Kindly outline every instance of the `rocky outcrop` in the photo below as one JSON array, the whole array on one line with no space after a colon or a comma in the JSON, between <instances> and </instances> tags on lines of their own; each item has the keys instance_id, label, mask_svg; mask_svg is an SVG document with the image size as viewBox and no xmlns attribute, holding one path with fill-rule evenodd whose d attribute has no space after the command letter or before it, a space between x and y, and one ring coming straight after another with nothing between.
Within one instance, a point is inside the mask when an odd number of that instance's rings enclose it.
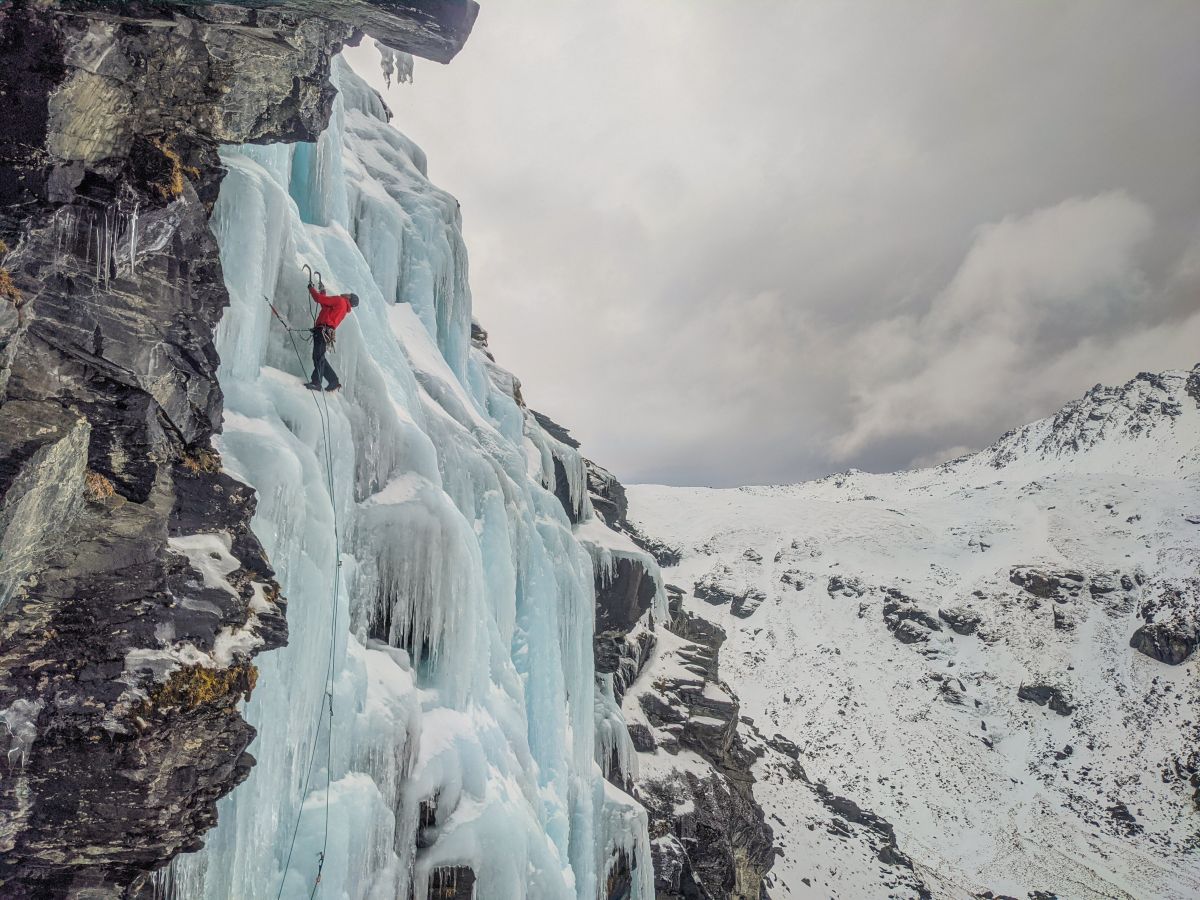
<instances>
[{"instance_id":1,"label":"rocky outcrop","mask_svg":"<svg viewBox=\"0 0 1200 900\"><path fill-rule=\"evenodd\" d=\"M683 753L698 755L710 768L701 771L684 764L665 776L635 780L631 789L648 812L657 896L661 898L740 898L761 900L766 875L774 860L773 835L754 797L751 769L755 759L739 732L739 703L719 677L719 651L727 636L720 627L682 608L684 590L667 583L668 621L650 623L648 614L656 586L650 572L636 559L617 556L611 577L598 577L595 651L598 676L613 673L613 693L619 703L629 691L642 720L628 726L633 750L666 758ZM628 522L624 488L609 472L587 462L590 503L609 528L627 536L650 553L656 545ZM747 615L766 595L741 590L716 599ZM624 788L627 776L613 760L608 766L609 780ZM658 636L664 628L672 634L666 649Z\"/></svg>"},{"instance_id":2,"label":"rocky outcrop","mask_svg":"<svg viewBox=\"0 0 1200 900\"><path fill-rule=\"evenodd\" d=\"M660 781L645 783L638 794L651 816L652 851L654 856L657 898L758 900L762 895L762 880L773 859L770 829L761 822L762 811L752 799L749 787L726 777L701 777L684 769ZM681 799L687 811L677 811ZM743 763L747 769L752 758Z\"/></svg>"},{"instance_id":3,"label":"rocky outcrop","mask_svg":"<svg viewBox=\"0 0 1200 900\"><path fill-rule=\"evenodd\" d=\"M741 598L742 592L738 589L729 587L725 582L730 573L727 567L716 573L711 573L693 584L693 594L696 598L715 606L730 606Z\"/></svg>"},{"instance_id":4,"label":"rocky outcrop","mask_svg":"<svg viewBox=\"0 0 1200 900\"><path fill-rule=\"evenodd\" d=\"M1130 639L1130 646L1149 657L1170 665L1179 665L1186 661L1196 649L1200 638L1193 629L1184 630L1170 623L1152 623L1139 627Z\"/></svg>"},{"instance_id":5,"label":"rocky outcrop","mask_svg":"<svg viewBox=\"0 0 1200 900\"><path fill-rule=\"evenodd\" d=\"M628 518L628 503L623 485L609 472L590 460L585 460L588 489L593 508L609 527L626 534L640 547L650 553L660 567L666 568L677 565L683 555L681 550L642 533Z\"/></svg>"},{"instance_id":6,"label":"rocky outcrop","mask_svg":"<svg viewBox=\"0 0 1200 900\"><path fill-rule=\"evenodd\" d=\"M974 634L982 621L982 616L977 612L965 606L943 608L938 610L938 617L948 624L953 631L964 636Z\"/></svg>"},{"instance_id":7,"label":"rocky outcrop","mask_svg":"<svg viewBox=\"0 0 1200 900\"><path fill-rule=\"evenodd\" d=\"M1052 599L1062 602L1078 596L1084 586L1085 578L1081 573L1074 571L1055 571L1030 567L1016 567L1010 571L1010 582L1020 587L1033 596L1044 599Z\"/></svg>"},{"instance_id":8,"label":"rocky outcrop","mask_svg":"<svg viewBox=\"0 0 1200 900\"><path fill-rule=\"evenodd\" d=\"M228 300L208 218L223 173L216 151L221 143L310 140L326 126L334 93L328 78L331 56L365 29L394 47L444 61L463 44L477 7L467 0L416 2L266 2L242 4L13 2L0 7L6 127L0 131L0 600L0 716L19 722L21 766L0 778L0 892L6 896L111 895L130 889L180 851L195 849L215 818L215 802L244 778L254 760L245 750L253 734L236 707L255 684L254 654L280 645L287 635L273 573L248 525L255 506L252 492L223 473L210 441L222 418L212 333Z\"/></svg>"},{"instance_id":9,"label":"rocky outcrop","mask_svg":"<svg viewBox=\"0 0 1200 900\"><path fill-rule=\"evenodd\" d=\"M886 597L882 610L885 626L900 642L908 644L927 642L931 633L942 631L942 626L939 619L924 609L912 598L905 595L896 588L885 588L884 592Z\"/></svg>"},{"instance_id":10,"label":"rocky outcrop","mask_svg":"<svg viewBox=\"0 0 1200 900\"><path fill-rule=\"evenodd\" d=\"M596 635L611 632L628 633L649 610L656 593L655 581L644 563L630 557L617 557L613 562L611 575L605 574L598 575L596 614Z\"/></svg>"},{"instance_id":11,"label":"rocky outcrop","mask_svg":"<svg viewBox=\"0 0 1200 900\"><path fill-rule=\"evenodd\" d=\"M1185 390L1189 397L1191 397L1198 407L1200 407L1200 364L1189 373L1185 386Z\"/></svg>"},{"instance_id":12,"label":"rocky outcrop","mask_svg":"<svg viewBox=\"0 0 1200 900\"><path fill-rule=\"evenodd\" d=\"M654 628L643 626L656 595L656 581L643 562L635 558L619 557L614 560L611 578L600 571L596 577L596 610L593 652L597 676L612 675L614 696L618 703L646 664L655 646Z\"/></svg>"},{"instance_id":13,"label":"rocky outcrop","mask_svg":"<svg viewBox=\"0 0 1200 900\"><path fill-rule=\"evenodd\" d=\"M766 599L766 594L760 588L736 581L732 570L726 566L722 566L707 574L693 585L693 596L715 606L729 605L730 613L740 618L749 618ZM747 557L752 562L761 562L761 557L757 561Z\"/></svg>"},{"instance_id":14,"label":"rocky outcrop","mask_svg":"<svg viewBox=\"0 0 1200 900\"><path fill-rule=\"evenodd\" d=\"M612 473L589 460L587 464L587 482L593 508L609 527L623 531L631 527L628 518L628 502L624 487Z\"/></svg>"},{"instance_id":15,"label":"rocky outcrop","mask_svg":"<svg viewBox=\"0 0 1200 900\"><path fill-rule=\"evenodd\" d=\"M662 754L695 753L712 767L707 773L685 764L665 777L639 782L638 795L649 813L658 897L663 898L743 898L759 900L764 879L774 860L773 834L753 796L754 779L750 771L756 758L742 738L738 699L719 678L719 651L727 636L720 627L682 609L682 593L671 594L671 618L667 628L685 643L656 662L654 684L637 699L650 727L640 737L638 750Z\"/></svg>"},{"instance_id":16,"label":"rocky outcrop","mask_svg":"<svg viewBox=\"0 0 1200 900\"><path fill-rule=\"evenodd\" d=\"M1142 604L1139 612L1144 622L1131 637L1129 646L1152 658L1170 665L1178 665L1188 660L1200 645L1200 579L1191 579L1182 583L1164 583L1155 585L1149 599Z\"/></svg>"},{"instance_id":17,"label":"rocky outcrop","mask_svg":"<svg viewBox=\"0 0 1200 900\"><path fill-rule=\"evenodd\" d=\"M1134 608L1137 593L1143 581L1140 574L1131 575L1116 571L1088 575L1075 570L1027 566L1018 566L1010 569L1009 582L1022 588L1023 603L1032 611L1042 610L1046 605L1043 601L1052 601L1049 606L1051 624L1056 631L1071 632L1090 615L1090 608L1098 608L1114 618L1126 617Z\"/></svg>"},{"instance_id":18,"label":"rocky outcrop","mask_svg":"<svg viewBox=\"0 0 1200 900\"><path fill-rule=\"evenodd\" d=\"M828 578L827 591L832 596L840 596L851 598L864 596L867 589L858 578L835 575Z\"/></svg>"},{"instance_id":19,"label":"rocky outcrop","mask_svg":"<svg viewBox=\"0 0 1200 900\"><path fill-rule=\"evenodd\" d=\"M1069 716L1074 712L1075 708L1070 701L1066 692L1061 688L1054 685L1037 683L1033 684L1022 684L1019 688L1017 694L1020 700L1035 703L1040 706L1047 706L1061 716Z\"/></svg>"}]
</instances>

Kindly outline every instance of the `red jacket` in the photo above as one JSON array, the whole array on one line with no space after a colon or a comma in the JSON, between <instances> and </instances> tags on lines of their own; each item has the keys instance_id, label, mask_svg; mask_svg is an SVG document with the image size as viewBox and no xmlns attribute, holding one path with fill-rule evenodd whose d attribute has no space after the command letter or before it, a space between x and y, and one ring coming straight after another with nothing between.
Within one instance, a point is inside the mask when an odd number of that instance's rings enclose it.
<instances>
[{"instance_id":1,"label":"red jacket","mask_svg":"<svg viewBox=\"0 0 1200 900\"><path fill-rule=\"evenodd\" d=\"M312 299L322 307L321 311L316 320L316 326L327 326L335 329L351 311L351 306L348 297L343 295L326 295L310 285L309 289Z\"/></svg>"}]
</instances>

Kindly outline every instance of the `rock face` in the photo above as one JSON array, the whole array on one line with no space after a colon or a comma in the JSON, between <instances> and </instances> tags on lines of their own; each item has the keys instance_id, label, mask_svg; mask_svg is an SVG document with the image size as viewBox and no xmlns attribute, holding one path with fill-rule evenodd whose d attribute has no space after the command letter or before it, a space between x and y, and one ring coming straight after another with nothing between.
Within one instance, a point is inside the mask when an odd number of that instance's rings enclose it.
<instances>
[{"instance_id":1,"label":"rock face","mask_svg":"<svg viewBox=\"0 0 1200 900\"><path fill-rule=\"evenodd\" d=\"M1054 685L1038 684L1020 685L1018 692L1018 698L1022 700L1035 703L1041 706L1047 706L1052 710L1062 716L1069 716L1075 709L1062 689Z\"/></svg>"},{"instance_id":2,"label":"rock face","mask_svg":"<svg viewBox=\"0 0 1200 900\"><path fill-rule=\"evenodd\" d=\"M0 11L1 89L8 109L0 140L0 664L0 710L25 765L0 780L0 894L12 896L134 889L176 853L195 848L214 820L214 803L244 778L254 760L245 750L253 734L236 704L255 684L252 656L285 642L284 607L259 544L248 529L255 497L223 472L210 442L222 419L212 332L228 300L208 218L222 175L216 149L220 143L310 140L326 126L333 95L328 79L331 56L365 27L396 48L447 60L464 41L477 10L473 2L422 3L285 2L199 5L179 3L8 3Z\"/></svg>"},{"instance_id":3,"label":"rock face","mask_svg":"<svg viewBox=\"0 0 1200 900\"><path fill-rule=\"evenodd\" d=\"M1078 596L1083 587L1085 579L1081 573L1074 571L1051 571L1028 567L1021 567L1010 570L1010 581L1035 597L1046 599L1054 599L1064 603L1071 598Z\"/></svg>"},{"instance_id":4,"label":"rock face","mask_svg":"<svg viewBox=\"0 0 1200 900\"><path fill-rule=\"evenodd\" d=\"M938 609L938 616L949 625L952 630L961 635L970 635L975 633L982 619L980 614L969 608L961 606Z\"/></svg>"},{"instance_id":5,"label":"rock face","mask_svg":"<svg viewBox=\"0 0 1200 900\"><path fill-rule=\"evenodd\" d=\"M611 759L601 760L610 782L633 793L648 812L656 892L658 898L740 898L759 900L774 857L771 830L753 796L755 754L748 750L739 729L739 701L719 679L719 650L726 637L723 629L682 609L682 588L662 584L668 598L666 621L656 621L652 610L660 583L654 562L677 562L681 552L643 534L629 522L625 489L611 473L585 460L590 506L609 529L630 542L627 550L598 560L596 580L596 616L594 648L599 695L610 690L615 703L623 705L631 751L639 755L639 769L652 754L656 774L635 777L614 747ZM620 864L611 869L605 895L613 900L629 897L630 872ZM730 602L747 616L765 594L743 591L710 602ZM566 430L539 413L537 420L563 447L579 447ZM672 759L681 754L699 756L706 768L672 767Z\"/></svg>"},{"instance_id":6,"label":"rock face","mask_svg":"<svg viewBox=\"0 0 1200 900\"><path fill-rule=\"evenodd\" d=\"M609 527L626 534L639 546L651 554L660 567L666 568L677 565L681 557L680 549L664 543L650 536L641 533L628 518L628 503L623 485L609 472L590 460L585 460L587 472L587 485L593 508Z\"/></svg>"},{"instance_id":7,"label":"rock face","mask_svg":"<svg viewBox=\"0 0 1200 900\"><path fill-rule=\"evenodd\" d=\"M1158 661L1173 665L1180 665L1189 659L1200 644L1200 579L1189 579L1183 582L1157 584L1153 596L1141 605L1139 612L1145 623L1136 630L1130 640L1130 646Z\"/></svg>"},{"instance_id":8,"label":"rock face","mask_svg":"<svg viewBox=\"0 0 1200 900\"><path fill-rule=\"evenodd\" d=\"M882 609L885 625L900 642L908 644L919 643L927 641L931 632L939 632L943 629L938 618L919 606L916 600L905 595L896 588L885 588L886 599Z\"/></svg>"},{"instance_id":9,"label":"rock face","mask_svg":"<svg viewBox=\"0 0 1200 900\"><path fill-rule=\"evenodd\" d=\"M474 0L367 0L361 3L350 0L290 0L283 4L275 0L237 0L229 5L256 11L258 15L275 13L282 5L296 19L331 19L365 33L389 47L442 63L449 63L462 47L474 24L480 8Z\"/></svg>"},{"instance_id":10,"label":"rock face","mask_svg":"<svg viewBox=\"0 0 1200 900\"><path fill-rule=\"evenodd\" d=\"M660 898L744 898L758 900L774 858L772 831L753 796L755 754L748 749L740 731L739 702L719 677L719 652L726 638L725 630L681 608L682 593L671 594L671 618L666 627L675 639L673 648L655 658L651 685L639 682L634 691L647 724L637 743L639 751L652 752L667 765L671 756L684 752L695 753L711 767L703 771L687 765L639 782L637 794L649 812L657 891Z\"/></svg>"}]
</instances>

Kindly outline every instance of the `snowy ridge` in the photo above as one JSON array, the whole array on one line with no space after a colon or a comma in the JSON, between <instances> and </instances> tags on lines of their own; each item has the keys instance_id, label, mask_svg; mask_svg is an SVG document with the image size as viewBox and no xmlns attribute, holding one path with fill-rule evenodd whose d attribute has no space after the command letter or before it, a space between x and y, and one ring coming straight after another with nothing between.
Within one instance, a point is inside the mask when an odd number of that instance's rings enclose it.
<instances>
[{"instance_id":1,"label":"snowy ridge","mask_svg":"<svg viewBox=\"0 0 1200 900\"><path fill-rule=\"evenodd\" d=\"M630 515L645 533L682 547L682 561L668 578L686 589L685 606L727 630L720 666L754 732L756 796L772 823L781 855L772 874L771 897L976 896L1103 898L1188 898L1200 895L1200 652L1200 398L1198 370L1138 376L1120 388L1102 388L974 455L931 469L887 475L850 472L802 484L725 490L630 486ZM1137 636L1160 626L1165 635L1147 642Z\"/></svg>"},{"instance_id":2,"label":"snowy ridge","mask_svg":"<svg viewBox=\"0 0 1200 900\"><path fill-rule=\"evenodd\" d=\"M317 144L225 148L226 177L212 220L232 301L217 334L226 413L220 447L225 466L259 493L253 527L267 551L288 604L289 646L261 657L258 687L244 714L258 730L255 769L219 807L219 822L202 852L178 859L169 876L180 896L219 898L310 894L323 846L322 891L328 896L393 898L426 895L430 885L470 873L478 898L593 898L621 857L633 867L633 897L653 896L645 811L630 797L606 782L597 763L596 719L611 731L620 710L597 707L592 653L594 564L555 495L555 471L546 454L571 458L520 403L516 380L471 343L471 304L457 203L428 182L421 151L391 127L382 101L338 59L333 78L340 91L330 126ZM308 344L295 350L263 299L268 296L293 326L307 326L310 306L300 268L305 261L322 272L330 289L357 292L362 303L340 328L333 363L345 388L323 397L306 391ZM585 530L590 519L581 460L565 474ZM333 740L323 719L329 654L333 654ZM327 492L324 436L328 435L334 493ZM340 548L341 591L329 597Z\"/></svg>"},{"instance_id":3,"label":"snowy ridge","mask_svg":"<svg viewBox=\"0 0 1200 900\"><path fill-rule=\"evenodd\" d=\"M1149 474L1148 466L1165 475L1188 475L1198 471L1197 446L1200 442L1200 424L1193 413L1200 394L1200 367L1189 372L1170 371L1160 374L1142 373L1121 387L1094 386L1083 398L1068 403L1057 414L1005 435L997 444L967 459L986 463L998 469L1026 460L1044 468L1051 460L1060 459L1074 471L1118 471L1132 467L1142 474ZM1171 452L1146 454L1147 441L1164 440L1180 449L1177 456Z\"/></svg>"}]
</instances>

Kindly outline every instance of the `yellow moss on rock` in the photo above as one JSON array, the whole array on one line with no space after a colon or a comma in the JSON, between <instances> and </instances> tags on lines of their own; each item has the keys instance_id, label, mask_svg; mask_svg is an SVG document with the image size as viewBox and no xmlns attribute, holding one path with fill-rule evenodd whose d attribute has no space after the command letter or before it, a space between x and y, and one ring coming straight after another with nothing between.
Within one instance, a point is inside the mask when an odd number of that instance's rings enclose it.
<instances>
[{"instance_id":1,"label":"yellow moss on rock","mask_svg":"<svg viewBox=\"0 0 1200 900\"><path fill-rule=\"evenodd\" d=\"M172 672L167 681L155 688L146 702L144 712L174 707L190 710L213 705L232 705L240 697L248 701L257 681L258 669L251 663L240 663L221 669L217 669L196 665L183 667Z\"/></svg>"},{"instance_id":2,"label":"yellow moss on rock","mask_svg":"<svg viewBox=\"0 0 1200 900\"><path fill-rule=\"evenodd\" d=\"M219 458L215 452L207 449L200 449L186 452L182 459L182 464L191 474L196 475L203 473L211 474L219 471L221 467Z\"/></svg>"},{"instance_id":3,"label":"yellow moss on rock","mask_svg":"<svg viewBox=\"0 0 1200 900\"><path fill-rule=\"evenodd\" d=\"M170 171L168 179L165 183L154 182L153 186L163 200L172 200L182 195L185 185L184 177L186 175L194 179L199 178L200 173L198 168L184 165L178 152L165 142L156 140L154 144L170 164Z\"/></svg>"},{"instance_id":4,"label":"yellow moss on rock","mask_svg":"<svg viewBox=\"0 0 1200 900\"><path fill-rule=\"evenodd\" d=\"M114 496L115 490L113 483L106 477L96 472L88 471L85 475L85 482L84 493L89 500L100 501Z\"/></svg>"},{"instance_id":5,"label":"yellow moss on rock","mask_svg":"<svg viewBox=\"0 0 1200 900\"><path fill-rule=\"evenodd\" d=\"M22 299L22 293L15 285L8 269L4 268L0 268L0 296L11 301L15 304L19 304Z\"/></svg>"}]
</instances>

